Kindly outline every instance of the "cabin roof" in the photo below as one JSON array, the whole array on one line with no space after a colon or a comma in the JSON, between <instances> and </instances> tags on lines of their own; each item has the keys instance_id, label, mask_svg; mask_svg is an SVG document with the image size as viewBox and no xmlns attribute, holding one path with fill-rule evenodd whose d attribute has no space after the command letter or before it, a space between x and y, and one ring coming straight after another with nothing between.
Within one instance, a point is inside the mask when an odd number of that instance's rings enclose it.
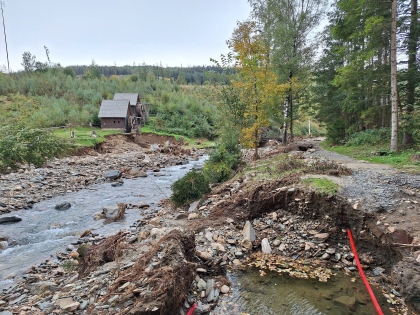
<instances>
[{"instance_id":1,"label":"cabin roof","mask_svg":"<svg viewBox=\"0 0 420 315\"><path fill-rule=\"evenodd\" d=\"M114 100L128 100L130 101L130 105L133 106L137 105L137 102L139 102L139 94L137 93L115 93L114 96Z\"/></svg>"},{"instance_id":2,"label":"cabin roof","mask_svg":"<svg viewBox=\"0 0 420 315\"><path fill-rule=\"evenodd\" d=\"M104 100L102 101L98 116L100 118L124 118L127 116L127 112L129 104L129 99L124 99L126 100Z\"/></svg>"}]
</instances>

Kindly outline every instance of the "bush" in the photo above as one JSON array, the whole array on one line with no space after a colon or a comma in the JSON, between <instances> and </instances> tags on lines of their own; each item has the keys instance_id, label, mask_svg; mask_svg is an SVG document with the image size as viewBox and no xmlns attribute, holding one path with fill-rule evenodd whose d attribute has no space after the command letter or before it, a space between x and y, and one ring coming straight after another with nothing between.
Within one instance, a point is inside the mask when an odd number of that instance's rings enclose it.
<instances>
[{"instance_id":1,"label":"bush","mask_svg":"<svg viewBox=\"0 0 420 315\"><path fill-rule=\"evenodd\" d=\"M381 128L379 129L370 129L360 132L355 133L351 135L346 143L347 146L356 146L371 145L375 146L378 145L387 145L391 136L391 128Z\"/></svg>"},{"instance_id":2,"label":"bush","mask_svg":"<svg viewBox=\"0 0 420 315\"><path fill-rule=\"evenodd\" d=\"M0 171L4 171L9 167L16 170L20 164L25 163L32 164L37 167L41 166L50 158L62 155L72 148L72 144L64 139L58 137L48 131L36 129L29 129L21 128L18 126L7 126L0 129Z\"/></svg>"},{"instance_id":3,"label":"bush","mask_svg":"<svg viewBox=\"0 0 420 315\"><path fill-rule=\"evenodd\" d=\"M181 206L198 199L210 191L208 179L206 177L202 172L190 171L182 178L176 181L171 187L173 191L173 195L171 197L172 202L177 206Z\"/></svg>"}]
</instances>

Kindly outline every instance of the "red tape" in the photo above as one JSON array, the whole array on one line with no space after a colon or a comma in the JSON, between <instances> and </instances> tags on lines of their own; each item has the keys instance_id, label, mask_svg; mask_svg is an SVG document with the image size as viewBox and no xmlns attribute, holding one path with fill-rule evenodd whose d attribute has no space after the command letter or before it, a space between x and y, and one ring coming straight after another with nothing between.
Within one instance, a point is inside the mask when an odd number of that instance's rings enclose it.
<instances>
[{"instance_id":1,"label":"red tape","mask_svg":"<svg viewBox=\"0 0 420 315\"><path fill-rule=\"evenodd\" d=\"M353 254L354 254L354 258L356 262L359 273L366 288L368 292L376 310L378 315L383 315L383 313L379 304L373 292L367 279L360 263L356 247L353 238L352 233L350 229L347 229L349 239Z\"/></svg>"},{"instance_id":2,"label":"red tape","mask_svg":"<svg viewBox=\"0 0 420 315\"><path fill-rule=\"evenodd\" d=\"M193 314L195 309L196 309L197 305L197 303L194 303L193 305L189 310L186 315L192 315Z\"/></svg>"}]
</instances>

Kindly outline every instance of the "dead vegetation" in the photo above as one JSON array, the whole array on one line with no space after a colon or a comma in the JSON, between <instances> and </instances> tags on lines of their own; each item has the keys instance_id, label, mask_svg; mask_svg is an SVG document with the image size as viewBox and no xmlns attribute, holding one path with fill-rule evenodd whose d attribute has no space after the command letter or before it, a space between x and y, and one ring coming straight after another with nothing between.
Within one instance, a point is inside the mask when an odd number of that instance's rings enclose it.
<instances>
[{"instance_id":1,"label":"dead vegetation","mask_svg":"<svg viewBox=\"0 0 420 315\"><path fill-rule=\"evenodd\" d=\"M127 207L127 205L123 203L119 203L118 206L118 210L117 215L111 218L106 219L104 222L106 224L113 222L119 221L123 219L125 215L125 211Z\"/></svg>"},{"instance_id":2,"label":"dead vegetation","mask_svg":"<svg viewBox=\"0 0 420 315\"><path fill-rule=\"evenodd\" d=\"M194 233L190 231L173 230L165 236L160 239L147 253L140 257L132 267L122 272L109 289L108 294L101 299L105 302L113 295L118 294L122 296L123 301L125 296L130 296L134 295L136 297L135 304L126 309L122 310L119 314L128 314L132 315L149 314L172 314L181 307L193 279L193 270L194 264L190 263L194 255L195 243ZM121 293L121 288L125 284L128 290ZM112 251L113 256L116 256L116 251ZM150 313L153 308L154 312ZM99 263L95 261L94 264Z\"/></svg>"},{"instance_id":3,"label":"dead vegetation","mask_svg":"<svg viewBox=\"0 0 420 315\"><path fill-rule=\"evenodd\" d=\"M84 255L79 255L79 279L82 279L99 266L112 261L118 261L118 257L122 256L123 250L127 246L125 242L125 232L121 231L118 234L110 236L97 245L91 246Z\"/></svg>"}]
</instances>

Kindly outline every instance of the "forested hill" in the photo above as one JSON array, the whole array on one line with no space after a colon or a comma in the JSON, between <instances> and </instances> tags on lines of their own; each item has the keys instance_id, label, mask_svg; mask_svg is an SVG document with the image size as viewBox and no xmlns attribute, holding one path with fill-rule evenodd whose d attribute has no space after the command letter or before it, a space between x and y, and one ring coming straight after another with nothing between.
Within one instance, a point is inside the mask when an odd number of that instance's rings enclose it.
<instances>
[{"instance_id":1,"label":"forested hill","mask_svg":"<svg viewBox=\"0 0 420 315\"><path fill-rule=\"evenodd\" d=\"M141 65L137 65L129 66L131 65L119 66L104 66L96 65L102 75L108 77L113 75L124 76L135 75L142 81L146 81L148 74L153 74L155 77L163 79L168 79L179 82L181 84L197 84L201 85L206 82L213 83L216 81L225 80L227 83L227 77L220 76L222 73L222 68L215 66L203 66L181 67L164 67L161 65L148 65L145 64ZM74 71L77 76L82 76L90 66L86 65L75 65L73 66L68 66Z\"/></svg>"}]
</instances>

